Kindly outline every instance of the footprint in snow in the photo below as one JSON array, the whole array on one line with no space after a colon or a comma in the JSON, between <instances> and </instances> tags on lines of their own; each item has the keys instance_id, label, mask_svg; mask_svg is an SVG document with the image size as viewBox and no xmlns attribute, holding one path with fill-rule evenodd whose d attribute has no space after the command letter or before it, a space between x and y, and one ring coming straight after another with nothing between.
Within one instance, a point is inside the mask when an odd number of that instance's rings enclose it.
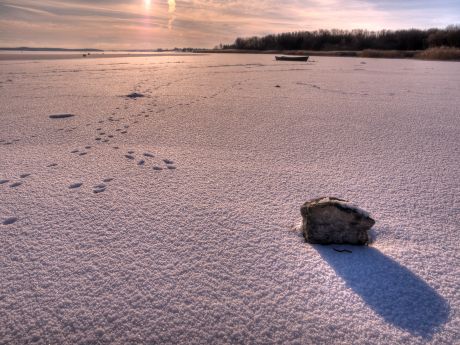
<instances>
[{"instance_id":1,"label":"footprint in snow","mask_svg":"<svg viewBox=\"0 0 460 345\"><path fill-rule=\"evenodd\" d=\"M69 188L70 189L75 189L79 188L84 184L82 183L74 183L70 185Z\"/></svg>"},{"instance_id":2,"label":"footprint in snow","mask_svg":"<svg viewBox=\"0 0 460 345\"><path fill-rule=\"evenodd\" d=\"M1 223L4 225L10 225L14 223L19 219L15 217L11 217L6 219Z\"/></svg>"},{"instance_id":3,"label":"footprint in snow","mask_svg":"<svg viewBox=\"0 0 460 345\"><path fill-rule=\"evenodd\" d=\"M11 183L10 188L15 188L23 184L21 183L23 182L16 182L12 184Z\"/></svg>"},{"instance_id":4,"label":"footprint in snow","mask_svg":"<svg viewBox=\"0 0 460 345\"><path fill-rule=\"evenodd\" d=\"M4 180L0 180L0 185L1 185L5 184L9 182L9 180L3 179Z\"/></svg>"},{"instance_id":5,"label":"footprint in snow","mask_svg":"<svg viewBox=\"0 0 460 345\"><path fill-rule=\"evenodd\" d=\"M51 163L53 164L50 164L47 166L48 168L53 167L55 167L59 164L55 163Z\"/></svg>"},{"instance_id":6,"label":"footprint in snow","mask_svg":"<svg viewBox=\"0 0 460 345\"><path fill-rule=\"evenodd\" d=\"M153 154L149 153L143 153L144 156L147 157L153 158L155 156Z\"/></svg>"},{"instance_id":7,"label":"footprint in snow","mask_svg":"<svg viewBox=\"0 0 460 345\"><path fill-rule=\"evenodd\" d=\"M126 157L126 158L130 160L134 160L136 158L133 156L128 154L124 156Z\"/></svg>"},{"instance_id":8,"label":"footprint in snow","mask_svg":"<svg viewBox=\"0 0 460 345\"><path fill-rule=\"evenodd\" d=\"M93 193L97 194L100 193L104 192L106 190L107 186L105 183L113 182L114 178L106 178L102 180L103 182L93 187Z\"/></svg>"},{"instance_id":9,"label":"footprint in snow","mask_svg":"<svg viewBox=\"0 0 460 345\"><path fill-rule=\"evenodd\" d=\"M28 177L32 174L28 173L24 173L26 174L21 174L20 177L21 178L23 179Z\"/></svg>"},{"instance_id":10,"label":"footprint in snow","mask_svg":"<svg viewBox=\"0 0 460 345\"><path fill-rule=\"evenodd\" d=\"M106 185L102 183L101 184L94 186L93 193L97 194L100 193L104 192L106 189Z\"/></svg>"}]
</instances>

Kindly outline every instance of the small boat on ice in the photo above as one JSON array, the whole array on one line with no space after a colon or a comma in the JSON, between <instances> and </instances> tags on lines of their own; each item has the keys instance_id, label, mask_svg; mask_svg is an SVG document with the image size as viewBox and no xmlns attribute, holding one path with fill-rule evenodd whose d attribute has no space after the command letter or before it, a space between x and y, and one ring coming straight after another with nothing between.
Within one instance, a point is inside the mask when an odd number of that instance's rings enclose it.
<instances>
[{"instance_id":1,"label":"small boat on ice","mask_svg":"<svg viewBox=\"0 0 460 345\"><path fill-rule=\"evenodd\" d=\"M275 56L276 60L279 61L307 61L309 57L310 56Z\"/></svg>"}]
</instances>

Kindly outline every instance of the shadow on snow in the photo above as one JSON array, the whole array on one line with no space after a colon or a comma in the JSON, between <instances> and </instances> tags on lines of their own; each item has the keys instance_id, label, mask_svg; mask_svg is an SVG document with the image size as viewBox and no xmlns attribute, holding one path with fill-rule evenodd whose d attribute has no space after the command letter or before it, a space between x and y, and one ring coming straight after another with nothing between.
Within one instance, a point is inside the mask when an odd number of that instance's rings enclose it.
<instances>
[{"instance_id":1,"label":"shadow on snow","mask_svg":"<svg viewBox=\"0 0 460 345\"><path fill-rule=\"evenodd\" d=\"M351 289L361 297L367 305L388 322L415 335L420 336L426 339L431 339L434 333L448 320L450 309L447 301L425 282L409 270L373 247L359 247L351 246L352 254L335 252L331 246L315 245L314 247Z\"/></svg>"}]
</instances>

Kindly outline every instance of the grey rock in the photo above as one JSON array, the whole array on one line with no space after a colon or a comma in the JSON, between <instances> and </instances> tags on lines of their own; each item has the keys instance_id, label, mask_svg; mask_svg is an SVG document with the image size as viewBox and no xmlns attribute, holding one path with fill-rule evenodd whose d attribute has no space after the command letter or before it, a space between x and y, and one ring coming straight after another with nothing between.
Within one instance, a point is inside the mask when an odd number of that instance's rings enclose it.
<instances>
[{"instance_id":1,"label":"grey rock","mask_svg":"<svg viewBox=\"0 0 460 345\"><path fill-rule=\"evenodd\" d=\"M369 242L369 237L368 232L375 223L375 220L365 211L345 200L333 197L325 197L308 201L301 207L302 223L302 230L306 241L315 244L347 244L364 245Z\"/></svg>"},{"instance_id":2,"label":"grey rock","mask_svg":"<svg viewBox=\"0 0 460 345\"><path fill-rule=\"evenodd\" d=\"M62 113L64 114L59 114L49 115L49 118L52 119L61 119L73 117L76 115L68 113Z\"/></svg>"},{"instance_id":3,"label":"grey rock","mask_svg":"<svg viewBox=\"0 0 460 345\"><path fill-rule=\"evenodd\" d=\"M145 97L143 94L135 92L128 94L126 97L134 99L136 98Z\"/></svg>"}]
</instances>

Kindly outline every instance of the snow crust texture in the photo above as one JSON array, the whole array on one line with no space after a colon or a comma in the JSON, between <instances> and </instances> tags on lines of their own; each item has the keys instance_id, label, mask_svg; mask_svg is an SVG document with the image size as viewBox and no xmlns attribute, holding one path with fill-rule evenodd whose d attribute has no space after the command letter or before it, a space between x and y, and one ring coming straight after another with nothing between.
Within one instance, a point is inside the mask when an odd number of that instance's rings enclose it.
<instances>
[{"instance_id":1,"label":"snow crust texture","mask_svg":"<svg viewBox=\"0 0 460 345\"><path fill-rule=\"evenodd\" d=\"M458 250L460 215L460 63L315 57L308 63L275 62L273 55L212 55L204 56L170 56L77 60L1 61L0 70L0 344L460 344L460 266ZM307 200L328 194L354 202L374 216L376 242L370 247L306 245L297 226L300 206ZM69 118L49 119L52 114L74 114ZM136 93L145 97L125 97Z\"/></svg>"}]
</instances>

